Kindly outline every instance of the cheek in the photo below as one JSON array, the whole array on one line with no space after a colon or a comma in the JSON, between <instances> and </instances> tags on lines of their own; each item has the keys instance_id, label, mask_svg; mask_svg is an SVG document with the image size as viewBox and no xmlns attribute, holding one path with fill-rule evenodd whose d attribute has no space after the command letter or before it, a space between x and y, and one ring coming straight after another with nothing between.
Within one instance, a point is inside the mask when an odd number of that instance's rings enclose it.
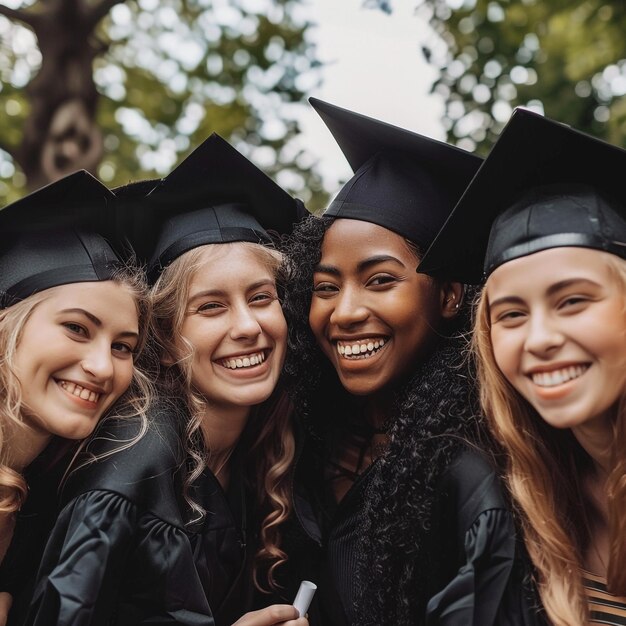
<instances>
[{"instance_id":1,"label":"cheek","mask_svg":"<svg viewBox=\"0 0 626 626\"><path fill-rule=\"evenodd\" d=\"M117 377L117 397L121 396L127 390L131 384L133 379L134 369L134 362L130 358L128 363L123 363L119 370Z\"/></svg>"},{"instance_id":2,"label":"cheek","mask_svg":"<svg viewBox=\"0 0 626 626\"><path fill-rule=\"evenodd\" d=\"M491 343L495 362L497 366L507 379L513 384L512 378L519 368L520 364L520 352L518 348L518 341L512 332L503 332L497 329L492 329L491 334Z\"/></svg>"},{"instance_id":3,"label":"cheek","mask_svg":"<svg viewBox=\"0 0 626 626\"><path fill-rule=\"evenodd\" d=\"M309 325L314 335L318 340L323 337L323 330L332 310L332 308L328 302L317 299L314 298L311 302L309 314Z\"/></svg>"}]
</instances>

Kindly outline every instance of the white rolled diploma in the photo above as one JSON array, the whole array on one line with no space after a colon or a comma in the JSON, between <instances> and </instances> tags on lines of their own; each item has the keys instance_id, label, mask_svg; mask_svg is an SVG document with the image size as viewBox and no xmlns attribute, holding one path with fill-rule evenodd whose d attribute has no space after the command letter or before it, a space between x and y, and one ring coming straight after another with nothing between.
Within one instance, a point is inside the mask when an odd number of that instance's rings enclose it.
<instances>
[{"instance_id":1,"label":"white rolled diploma","mask_svg":"<svg viewBox=\"0 0 626 626\"><path fill-rule=\"evenodd\" d=\"M298 611L300 616L305 616L311 603L317 587L314 583L304 580L301 583L295 598L293 605Z\"/></svg>"}]
</instances>

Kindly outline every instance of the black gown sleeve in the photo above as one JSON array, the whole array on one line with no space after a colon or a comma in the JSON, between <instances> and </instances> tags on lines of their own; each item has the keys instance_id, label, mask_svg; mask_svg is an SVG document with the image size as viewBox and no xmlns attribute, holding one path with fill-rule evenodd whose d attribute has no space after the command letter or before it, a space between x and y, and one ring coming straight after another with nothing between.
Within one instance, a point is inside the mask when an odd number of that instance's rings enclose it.
<instances>
[{"instance_id":1,"label":"black gown sleeve","mask_svg":"<svg viewBox=\"0 0 626 626\"><path fill-rule=\"evenodd\" d=\"M513 516L503 494L503 488L494 469L481 455L473 451L465 451L446 477L442 490L447 502L441 510L447 519L441 525L448 530L449 537L441 537L442 542L456 543L456 560L458 568L428 601L426 615L426 626L529 626L543 623L529 601L528 587L529 569L521 553Z\"/></svg>"},{"instance_id":2,"label":"black gown sleeve","mask_svg":"<svg viewBox=\"0 0 626 626\"><path fill-rule=\"evenodd\" d=\"M135 506L122 496L109 492L91 491L75 499L61 512L51 536L44 556L26 624L40 626L55 624L59 626L78 626L90 624L106 624L115 608L121 576L132 547L137 525L137 511Z\"/></svg>"},{"instance_id":3,"label":"black gown sleeve","mask_svg":"<svg viewBox=\"0 0 626 626\"><path fill-rule=\"evenodd\" d=\"M30 626L120 626L159 625L214 626L214 621L195 567L193 550L186 531L178 497L180 492L177 475L182 463L180 440L174 423L155 418L144 436L130 448L101 457L123 442L132 440L139 423L115 421L98 428L96 445L91 449L100 459L72 473L63 491L64 504L46 546L26 619L14 623Z\"/></svg>"}]
</instances>

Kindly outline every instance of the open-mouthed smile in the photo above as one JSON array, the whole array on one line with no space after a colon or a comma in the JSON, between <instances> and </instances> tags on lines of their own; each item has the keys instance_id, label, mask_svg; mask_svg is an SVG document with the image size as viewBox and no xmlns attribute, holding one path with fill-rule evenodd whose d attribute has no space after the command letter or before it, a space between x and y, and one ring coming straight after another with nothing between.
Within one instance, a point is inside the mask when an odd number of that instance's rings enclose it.
<instances>
[{"instance_id":1,"label":"open-mouthed smile","mask_svg":"<svg viewBox=\"0 0 626 626\"><path fill-rule=\"evenodd\" d=\"M224 367L231 370L251 368L262 364L267 357L266 350L261 350L259 351L247 354L234 356L218 360L218 363Z\"/></svg>"},{"instance_id":2,"label":"open-mouthed smile","mask_svg":"<svg viewBox=\"0 0 626 626\"><path fill-rule=\"evenodd\" d=\"M585 364L564 367L550 371L536 372L530 374L531 379L535 385L546 388L555 387L579 378L589 369L590 365Z\"/></svg>"},{"instance_id":3,"label":"open-mouthed smile","mask_svg":"<svg viewBox=\"0 0 626 626\"><path fill-rule=\"evenodd\" d=\"M341 358L351 360L364 359L369 358L378 353L387 343L390 339L380 338L368 338L350 341L336 341L336 347L337 351Z\"/></svg>"},{"instance_id":4,"label":"open-mouthed smile","mask_svg":"<svg viewBox=\"0 0 626 626\"><path fill-rule=\"evenodd\" d=\"M59 380L58 384L65 392L82 400L95 404L99 401L101 394L73 382L63 380Z\"/></svg>"}]
</instances>

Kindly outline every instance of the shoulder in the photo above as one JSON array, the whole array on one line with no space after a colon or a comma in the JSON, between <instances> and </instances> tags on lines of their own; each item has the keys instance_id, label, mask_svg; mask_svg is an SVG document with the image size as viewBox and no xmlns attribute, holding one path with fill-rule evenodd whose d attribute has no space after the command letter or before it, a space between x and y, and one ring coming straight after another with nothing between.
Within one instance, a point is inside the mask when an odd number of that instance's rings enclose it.
<instances>
[{"instance_id":1,"label":"shoulder","mask_svg":"<svg viewBox=\"0 0 626 626\"><path fill-rule=\"evenodd\" d=\"M442 475L437 488L437 502L434 515L453 525L462 536L470 529L479 518L488 512L503 511L506 519L510 517L504 486L500 478L497 467L487 454L474 447L466 446L461 450Z\"/></svg>"},{"instance_id":2,"label":"shoulder","mask_svg":"<svg viewBox=\"0 0 626 626\"><path fill-rule=\"evenodd\" d=\"M440 480L440 487L444 492L452 495L459 504L471 501L481 508L506 508L503 487L495 462L484 452L477 448L468 446L462 448L443 474Z\"/></svg>"},{"instance_id":3,"label":"shoulder","mask_svg":"<svg viewBox=\"0 0 626 626\"><path fill-rule=\"evenodd\" d=\"M62 503L66 504L71 500L88 492L97 491L107 491L118 494L142 509L150 509L158 516L177 523L179 519L177 476L185 464L184 448L181 435L186 417L175 406L161 402L150 411L147 421L138 418L108 418L100 424L86 447L86 453L79 458L74 469L69 475L62 492Z\"/></svg>"}]
</instances>

